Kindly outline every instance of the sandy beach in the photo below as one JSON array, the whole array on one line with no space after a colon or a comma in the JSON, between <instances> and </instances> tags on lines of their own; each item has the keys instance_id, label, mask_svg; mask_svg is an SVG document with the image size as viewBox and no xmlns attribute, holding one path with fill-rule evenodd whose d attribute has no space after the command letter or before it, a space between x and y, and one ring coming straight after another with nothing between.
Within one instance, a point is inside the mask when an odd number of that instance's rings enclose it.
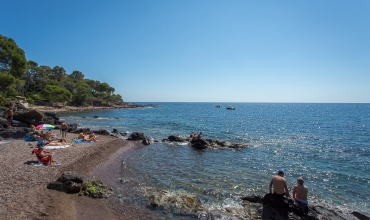
<instances>
[{"instance_id":1,"label":"sandy beach","mask_svg":"<svg viewBox=\"0 0 370 220\"><path fill-rule=\"evenodd\" d=\"M87 178L91 178L92 172L101 166L106 168L114 163L118 162L119 158L114 156L117 151L121 155L142 145L140 144L109 136L104 136L100 135L97 142L91 144L73 143L71 147L60 149L50 150L55 156L55 160L62 164L58 166L34 166L33 163L37 163L37 159L35 155L31 155L32 150L36 146L36 142L26 142L22 140L6 139L0 145L1 151L0 158L2 162L0 180L0 213L2 213L0 219L140 219L144 213L136 213L140 210L131 210L131 212L120 213L114 210L108 201L110 199L94 199L74 194L68 194L61 192L47 189L46 187L49 182L54 181L65 171L73 170ZM70 143L75 134L68 133L67 138ZM55 130L54 133L58 135L59 130Z\"/></svg>"}]
</instances>

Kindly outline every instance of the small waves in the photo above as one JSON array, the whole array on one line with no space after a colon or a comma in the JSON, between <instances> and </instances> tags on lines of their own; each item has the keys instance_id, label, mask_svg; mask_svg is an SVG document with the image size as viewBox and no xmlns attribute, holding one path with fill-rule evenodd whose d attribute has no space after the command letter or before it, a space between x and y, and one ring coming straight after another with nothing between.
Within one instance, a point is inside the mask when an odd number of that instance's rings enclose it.
<instances>
[{"instance_id":1,"label":"small waves","mask_svg":"<svg viewBox=\"0 0 370 220\"><path fill-rule=\"evenodd\" d=\"M278 169L284 169L289 188L293 187L298 177L303 177L309 189L309 199L311 204L335 207L345 210L358 210L358 206L369 212L370 171L370 105L346 104L292 104L232 103L236 110L231 112L214 106L220 103L160 103L158 108L125 109L97 112L71 113L60 115L69 123L77 123L81 127L111 130L115 128L121 131L139 131L150 137L160 140L171 135L186 137L190 134L202 131L204 138L250 144L249 148L240 150L220 149L195 150L185 144L173 144L157 143L144 148L136 152L126 161L129 170L138 181L144 185L165 189L183 190L201 195L210 206L221 207L225 201L229 201L230 195L245 195L253 193L262 194L267 192L270 179ZM95 114L100 118L94 119Z\"/></svg>"}]
</instances>

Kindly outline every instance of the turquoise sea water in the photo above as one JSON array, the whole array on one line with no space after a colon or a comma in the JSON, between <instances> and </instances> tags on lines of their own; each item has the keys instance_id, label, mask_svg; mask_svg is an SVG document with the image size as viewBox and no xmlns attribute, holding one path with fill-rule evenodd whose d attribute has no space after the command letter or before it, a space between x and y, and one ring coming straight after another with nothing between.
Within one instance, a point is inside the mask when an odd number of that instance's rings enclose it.
<instances>
[{"instance_id":1,"label":"turquoise sea water","mask_svg":"<svg viewBox=\"0 0 370 220\"><path fill-rule=\"evenodd\" d=\"M248 149L215 149L197 150L185 145L156 143L135 151L125 162L127 173L136 174L131 176L143 186L153 186L160 189L183 191L198 194L207 205L215 208L227 205L233 198L242 195L267 193L270 179L279 169L284 170L289 189L293 187L297 177L302 176L309 189L309 203L348 211L355 210L370 212L370 104L298 104L266 103L152 103L160 106L156 108L144 108L112 110L97 112L64 113L60 115L70 123L77 123L81 127L89 127L93 129L105 129L109 131L115 128L123 132L143 131L146 136L161 140L172 134L185 137L194 132L198 133L202 130L204 139L215 139L233 142L251 144ZM237 110L225 110L228 104L233 105ZM101 116L94 120L95 115ZM217 104L222 108L216 108Z\"/></svg>"}]
</instances>

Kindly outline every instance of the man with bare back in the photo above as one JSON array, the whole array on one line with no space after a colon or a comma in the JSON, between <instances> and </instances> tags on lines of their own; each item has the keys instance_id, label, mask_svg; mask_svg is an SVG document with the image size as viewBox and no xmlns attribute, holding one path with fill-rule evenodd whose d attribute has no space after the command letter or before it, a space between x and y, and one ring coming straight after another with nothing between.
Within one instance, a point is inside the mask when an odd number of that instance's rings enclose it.
<instances>
[{"instance_id":1,"label":"man with bare back","mask_svg":"<svg viewBox=\"0 0 370 220\"><path fill-rule=\"evenodd\" d=\"M283 197L285 194L287 198L288 196L289 198L289 192L287 187L286 180L284 177L284 172L282 171L278 171L277 175L272 178L269 185L269 190L271 194L272 192L272 186L274 190L273 194L278 195Z\"/></svg>"},{"instance_id":2,"label":"man with bare back","mask_svg":"<svg viewBox=\"0 0 370 220\"><path fill-rule=\"evenodd\" d=\"M307 213L307 209L308 201L307 202L308 187L303 185L304 183L303 177L302 179L300 176L297 180L297 185L294 186L292 192L293 200L295 200L299 207L300 207L305 211L303 212Z\"/></svg>"}]
</instances>

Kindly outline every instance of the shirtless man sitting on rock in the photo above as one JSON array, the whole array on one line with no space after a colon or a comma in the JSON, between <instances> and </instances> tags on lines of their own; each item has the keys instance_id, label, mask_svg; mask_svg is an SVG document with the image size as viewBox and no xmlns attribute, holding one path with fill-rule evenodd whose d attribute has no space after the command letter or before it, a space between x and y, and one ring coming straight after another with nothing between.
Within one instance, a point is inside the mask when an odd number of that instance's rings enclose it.
<instances>
[{"instance_id":1,"label":"shirtless man sitting on rock","mask_svg":"<svg viewBox=\"0 0 370 220\"><path fill-rule=\"evenodd\" d=\"M308 191L308 187L303 185L304 181L301 177L297 179L297 185L294 186L292 192L293 200L295 200L299 207L300 207L305 211L303 212L307 213L307 209L306 208L308 204L307 197Z\"/></svg>"},{"instance_id":2,"label":"shirtless man sitting on rock","mask_svg":"<svg viewBox=\"0 0 370 220\"><path fill-rule=\"evenodd\" d=\"M287 187L286 180L284 177L284 172L282 171L278 171L277 175L272 178L270 183L269 186L269 190L271 194L272 192L272 186L274 190L274 193L272 194L278 195L283 197L285 194L287 198L288 196L289 198L289 192Z\"/></svg>"}]
</instances>

